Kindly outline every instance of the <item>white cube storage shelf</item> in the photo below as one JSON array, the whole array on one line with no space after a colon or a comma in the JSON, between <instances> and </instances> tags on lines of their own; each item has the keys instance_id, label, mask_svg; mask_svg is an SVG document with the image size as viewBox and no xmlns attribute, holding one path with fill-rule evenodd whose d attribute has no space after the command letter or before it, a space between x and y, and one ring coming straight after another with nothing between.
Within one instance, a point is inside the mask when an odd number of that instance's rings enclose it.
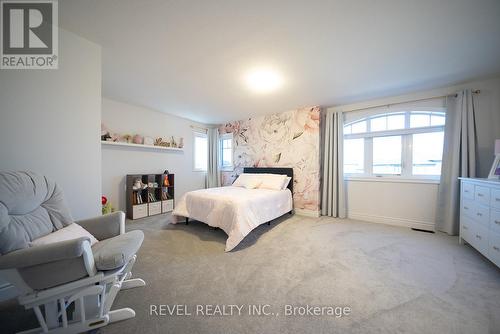
<instances>
[{"instance_id":1,"label":"white cube storage shelf","mask_svg":"<svg viewBox=\"0 0 500 334\"><path fill-rule=\"evenodd\" d=\"M460 215L460 235L459 239L462 244L464 240L481 253L496 265L500 267L500 181L488 179L466 178L460 178L461 186Z\"/></svg>"}]
</instances>

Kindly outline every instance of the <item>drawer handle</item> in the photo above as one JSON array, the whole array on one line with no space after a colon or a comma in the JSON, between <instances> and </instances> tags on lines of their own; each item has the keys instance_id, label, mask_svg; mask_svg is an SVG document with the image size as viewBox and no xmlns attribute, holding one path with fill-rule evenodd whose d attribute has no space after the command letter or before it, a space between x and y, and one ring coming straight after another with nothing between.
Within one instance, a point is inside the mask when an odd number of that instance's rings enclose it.
<instances>
[{"instance_id":1,"label":"drawer handle","mask_svg":"<svg viewBox=\"0 0 500 334\"><path fill-rule=\"evenodd\" d=\"M468 210L469 208L465 206L464 205L464 210Z\"/></svg>"},{"instance_id":2,"label":"drawer handle","mask_svg":"<svg viewBox=\"0 0 500 334\"><path fill-rule=\"evenodd\" d=\"M494 223L500 225L500 221L496 220L495 219Z\"/></svg>"},{"instance_id":3,"label":"drawer handle","mask_svg":"<svg viewBox=\"0 0 500 334\"><path fill-rule=\"evenodd\" d=\"M495 201L500 202L500 198L495 198Z\"/></svg>"},{"instance_id":4,"label":"drawer handle","mask_svg":"<svg viewBox=\"0 0 500 334\"><path fill-rule=\"evenodd\" d=\"M464 230L468 230L468 227L464 225L463 228Z\"/></svg>"},{"instance_id":5,"label":"drawer handle","mask_svg":"<svg viewBox=\"0 0 500 334\"><path fill-rule=\"evenodd\" d=\"M500 248L496 246L493 246L493 249L497 251L500 251Z\"/></svg>"},{"instance_id":6,"label":"drawer handle","mask_svg":"<svg viewBox=\"0 0 500 334\"><path fill-rule=\"evenodd\" d=\"M479 235L476 235L476 238L481 240L483 238Z\"/></svg>"},{"instance_id":7,"label":"drawer handle","mask_svg":"<svg viewBox=\"0 0 500 334\"><path fill-rule=\"evenodd\" d=\"M479 196L477 197L481 197L485 196L481 193L476 194Z\"/></svg>"},{"instance_id":8,"label":"drawer handle","mask_svg":"<svg viewBox=\"0 0 500 334\"><path fill-rule=\"evenodd\" d=\"M481 217L482 215L482 213L476 213L478 214L476 215Z\"/></svg>"},{"instance_id":9,"label":"drawer handle","mask_svg":"<svg viewBox=\"0 0 500 334\"><path fill-rule=\"evenodd\" d=\"M466 193L470 192L468 190L464 190L465 194Z\"/></svg>"}]
</instances>

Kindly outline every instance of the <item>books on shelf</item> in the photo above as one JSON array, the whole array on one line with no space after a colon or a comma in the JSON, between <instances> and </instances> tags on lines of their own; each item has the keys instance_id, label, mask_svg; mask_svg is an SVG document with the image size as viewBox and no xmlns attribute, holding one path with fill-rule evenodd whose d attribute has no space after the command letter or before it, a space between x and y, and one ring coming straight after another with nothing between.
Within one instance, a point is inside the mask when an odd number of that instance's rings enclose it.
<instances>
[{"instance_id":1,"label":"books on shelf","mask_svg":"<svg viewBox=\"0 0 500 334\"><path fill-rule=\"evenodd\" d=\"M132 199L132 203L133 205L144 204L144 200L142 196L141 191L134 191L133 194ZM148 192L148 202L154 202L158 201L158 200L154 192ZM169 191L162 191L161 194L161 200L168 200L172 198L172 196L167 192Z\"/></svg>"},{"instance_id":2,"label":"books on shelf","mask_svg":"<svg viewBox=\"0 0 500 334\"><path fill-rule=\"evenodd\" d=\"M133 199L132 197L133 205L142 204L143 204L143 200L140 192L134 192Z\"/></svg>"},{"instance_id":3,"label":"books on shelf","mask_svg":"<svg viewBox=\"0 0 500 334\"><path fill-rule=\"evenodd\" d=\"M148 196L150 202L155 202L157 201L156 198L155 194L151 192L150 193L149 191Z\"/></svg>"},{"instance_id":4,"label":"books on shelf","mask_svg":"<svg viewBox=\"0 0 500 334\"><path fill-rule=\"evenodd\" d=\"M167 191L162 191L161 195L161 199L163 200L167 200L171 198L171 197Z\"/></svg>"}]
</instances>

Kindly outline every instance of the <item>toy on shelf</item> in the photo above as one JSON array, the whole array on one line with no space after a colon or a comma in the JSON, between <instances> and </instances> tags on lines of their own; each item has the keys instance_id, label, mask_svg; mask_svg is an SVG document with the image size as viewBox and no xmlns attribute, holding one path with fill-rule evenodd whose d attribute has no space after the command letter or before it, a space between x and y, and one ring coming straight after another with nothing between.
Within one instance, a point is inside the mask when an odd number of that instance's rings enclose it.
<instances>
[{"instance_id":1,"label":"toy on shelf","mask_svg":"<svg viewBox=\"0 0 500 334\"><path fill-rule=\"evenodd\" d=\"M133 187L132 187L134 191L146 189L148 186L148 185L143 183L141 179L137 178L134 182Z\"/></svg>"}]
</instances>

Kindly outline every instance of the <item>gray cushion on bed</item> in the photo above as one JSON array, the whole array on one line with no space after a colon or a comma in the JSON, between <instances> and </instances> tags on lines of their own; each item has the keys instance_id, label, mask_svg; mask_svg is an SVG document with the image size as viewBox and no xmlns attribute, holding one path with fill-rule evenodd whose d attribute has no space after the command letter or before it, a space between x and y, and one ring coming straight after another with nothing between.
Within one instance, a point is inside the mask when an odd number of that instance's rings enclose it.
<instances>
[{"instance_id":1,"label":"gray cushion on bed","mask_svg":"<svg viewBox=\"0 0 500 334\"><path fill-rule=\"evenodd\" d=\"M122 266L131 259L131 257L137 253L143 241L144 237L143 231L135 230L115 237L99 241L92 248L93 256L94 254L95 265L98 270L111 270L116 269Z\"/></svg>"},{"instance_id":2,"label":"gray cushion on bed","mask_svg":"<svg viewBox=\"0 0 500 334\"><path fill-rule=\"evenodd\" d=\"M73 220L64 200L61 188L53 181L43 176L30 172L0 172L0 254L5 254L12 251L29 247L29 242L71 224Z\"/></svg>"}]
</instances>

